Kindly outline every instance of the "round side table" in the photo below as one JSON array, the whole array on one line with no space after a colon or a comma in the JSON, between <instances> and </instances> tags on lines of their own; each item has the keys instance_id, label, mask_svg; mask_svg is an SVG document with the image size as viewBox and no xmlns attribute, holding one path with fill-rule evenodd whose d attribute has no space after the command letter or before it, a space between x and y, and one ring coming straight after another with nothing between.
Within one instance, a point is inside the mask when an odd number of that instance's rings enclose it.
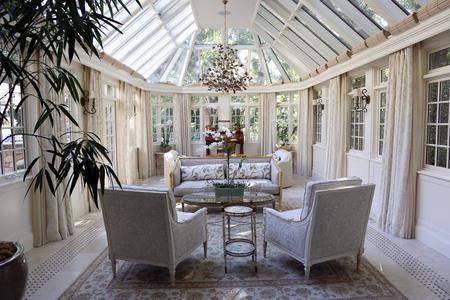
<instances>
[{"instance_id":1,"label":"round side table","mask_svg":"<svg viewBox=\"0 0 450 300\"><path fill-rule=\"evenodd\" d=\"M224 252L225 272L227 272L227 256L241 257L252 256L252 260L254 263L255 272L257 272L257 264L256 241L256 215L254 209L250 207L246 206L229 206L224 208L223 215L223 242ZM251 230L251 239L245 238L231 238L231 232L230 221L231 217L236 217L240 218L249 217L251 218L250 224ZM228 220L225 223L225 217Z\"/></svg>"}]
</instances>

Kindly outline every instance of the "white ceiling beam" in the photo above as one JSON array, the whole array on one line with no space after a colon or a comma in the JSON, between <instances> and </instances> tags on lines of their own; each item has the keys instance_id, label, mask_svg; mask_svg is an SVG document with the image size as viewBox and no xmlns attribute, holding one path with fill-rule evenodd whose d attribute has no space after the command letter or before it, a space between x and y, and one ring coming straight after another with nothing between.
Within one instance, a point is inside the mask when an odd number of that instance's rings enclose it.
<instances>
[{"instance_id":1,"label":"white ceiling beam","mask_svg":"<svg viewBox=\"0 0 450 300\"><path fill-rule=\"evenodd\" d=\"M272 37L277 37L272 44L273 47L275 47L276 43L281 43L300 59L309 69L316 68L318 64L313 60L301 49L291 41L283 35L279 36L277 31L272 27L270 25L263 17L257 16L256 21L256 27L263 31L267 31Z\"/></svg>"},{"instance_id":2,"label":"white ceiling beam","mask_svg":"<svg viewBox=\"0 0 450 300\"><path fill-rule=\"evenodd\" d=\"M262 69L263 67L263 72L265 80L267 83L271 83L271 81L268 69L267 64L265 60L264 56L261 49L261 44L258 35L254 32L256 31L252 30L252 34L255 41L256 47L256 51L259 57L260 62Z\"/></svg>"},{"instance_id":3,"label":"white ceiling beam","mask_svg":"<svg viewBox=\"0 0 450 300\"><path fill-rule=\"evenodd\" d=\"M300 36L323 56L327 58L328 60L333 58L340 53L336 52L320 39L304 25L295 19L296 10L290 14L281 6L277 2L273 1L265 1L261 3L263 3L269 11L270 11L279 18L286 25L298 35Z\"/></svg>"},{"instance_id":4,"label":"white ceiling beam","mask_svg":"<svg viewBox=\"0 0 450 300\"><path fill-rule=\"evenodd\" d=\"M407 15L404 11L391 1L368 0L364 0L365 3L379 15L384 19L391 25L401 20L407 16Z\"/></svg>"},{"instance_id":5,"label":"white ceiling beam","mask_svg":"<svg viewBox=\"0 0 450 300\"><path fill-rule=\"evenodd\" d=\"M351 27L346 23L324 4L320 1L316 0L305 0L305 6L310 10L317 16L330 28L334 31L345 40L348 44L352 46L359 43L363 41L363 38Z\"/></svg>"},{"instance_id":6,"label":"white ceiling beam","mask_svg":"<svg viewBox=\"0 0 450 300\"><path fill-rule=\"evenodd\" d=\"M160 79L161 82L163 82L167 81L167 78L170 73L175 65L179 59L184 50L185 49L179 48L178 48L175 54L171 60L168 66L167 66Z\"/></svg>"},{"instance_id":7,"label":"white ceiling beam","mask_svg":"<svg viewBox=\"0 0 450 300\"><path fill-rule=\"evenodd\" d=\"M297 45L297 47L301 49L319 65L326 62L327 60L322 56L318 53L318 51L311 47L311 46L301 39L294 33L290 30L286 30L284 34L284 36L285 36L295 44Z\"/></svg>"},{"instance_id":8,"label":"white ceiling beam","mask_svg":"<svg viewBox=\"0 0 450 300\"><path fill-rule=\"evenodd\" d=\"M266 51L271 58L272 60L275 64L281 75L284 82L286 82L290 81L290 79L286 71L282 65L278 58L275 54L272 48L268 48Z\"/></svg>"},{"instance_id":9,"label":"white ceiling beam","mask_svg":"<svg viewBox=\"0 0 450 300\"><path fill-rule=\"evenodd\" d=\"M276 43L265 31L256 24L254 30L259 35L263 37L267 44L275 49L278 53L282 54L286 61L288 61L295 70L300 74L305 73L309 73L311 69L306 66L303 61L301 61L295 54L299 51L293 51L280 43Z\"/></svg>"},{"instance_id":10,"label":"white ceiling beam","mask_svg":"<svg viewBox=\"0 0 450 300\"><path fill-rule=\"evenodd\" d=\"M369 36L373 35L377 33L381 30L378 26L363 13L347 0L333 0L334 2L345 14L348 17L356 24L362 28Z\"/></svg>"},{"instance_id":11,"label":"white ceiling beam","mask_svg":"<svg viewBox=\"0 0 450 300\"><path fill-rule=\"evenodd\" d=\"M335 51L340 54L350 49L344 44L325 27L321 24L304 10L300 10L295 13L296 17L307 25L310 29L314 33L332 47Z\"/></svg>"},{"instance_id":12,"label":"white ceiling beam","mask_svg":"<svg viewBox=\"0 0 450 300\"><path fill-rule=\"evenodd\" d=\"M186 71L192 54L194 46L195 39L197 35L197 31L195 31L192 35L189 44L189 49L188 49L185 57L183 63L179 78L178 79L177 85L181 86L183 81L184 77Z\"/></svg>"}]
</instances>

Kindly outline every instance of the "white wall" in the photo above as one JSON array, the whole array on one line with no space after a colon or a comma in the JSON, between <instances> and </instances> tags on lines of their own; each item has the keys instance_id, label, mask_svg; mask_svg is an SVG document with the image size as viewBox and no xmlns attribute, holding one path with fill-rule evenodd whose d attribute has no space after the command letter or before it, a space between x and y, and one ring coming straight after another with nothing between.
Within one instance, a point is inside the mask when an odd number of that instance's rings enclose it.
<instances>
[{"instance_id":1,"label":"white wall","mask_svg":"<svg viewBox=\"0 0 450 300\"><path fill-rule=\"evenodd\" d=\"M13 183L3 184L0 188L0 241L17 241L23 244L26 251L30 250L33 246L33 237L31 215L31 198L29 195L25 197L29 181L23 182L21 178L19 178Z\"/></svg>"}]
</instances>

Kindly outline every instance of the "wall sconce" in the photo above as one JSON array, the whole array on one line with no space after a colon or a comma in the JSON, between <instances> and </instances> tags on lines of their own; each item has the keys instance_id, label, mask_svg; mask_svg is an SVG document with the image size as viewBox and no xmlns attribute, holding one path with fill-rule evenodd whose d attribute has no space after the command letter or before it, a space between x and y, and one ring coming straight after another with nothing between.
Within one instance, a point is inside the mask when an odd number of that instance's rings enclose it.
<instances>
[{"instance_id":1,"label":"wall sconce","mask_svg":"<svg viewBox=\"0 0 450 300\"><path fill-rule=\"evenodd\" d=\"M323 112L325 108L325 106L322 102L322 99L320 98L316 100L315 108L316 107L314 114L315 112L316 116L321 117Z\"/></svg>"},{"instance_id":2,"label":"wall sconce","mask_svg":"<svg viewBox=\"0 0 450 300\"><path fill-rule=\"evenodd\" d=\"M365 93L367 93L367 89L361 89L363 90L358 89L354 89L356 90L353 90L353 97L356 98L356 105L352 108L357 112L362 112L366 113L367 111L367 105L370 104L370 96Z\"/></svg>"},{"instance_id":3,"label":"wall sconce","mask_svg":"<svg viewBox=\"0 0 450 300\"><path fill-rule=\"evenodd\" d=\"M85 90L82 97L80 98L80 102L83 108L84 108L83 113L86 114L95 114L96 112L95 102L95 98L89 98L89 91ZM91 107L89 107L91 102L92 99L92 102Z\"/></svg>"}]
</instances>

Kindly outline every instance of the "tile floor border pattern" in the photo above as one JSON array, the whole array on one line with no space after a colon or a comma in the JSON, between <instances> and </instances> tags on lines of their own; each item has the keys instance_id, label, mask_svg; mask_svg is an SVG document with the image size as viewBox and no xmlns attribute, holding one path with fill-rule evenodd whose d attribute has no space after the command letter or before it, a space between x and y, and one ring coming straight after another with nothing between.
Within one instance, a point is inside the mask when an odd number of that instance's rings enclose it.
<instances>
[{"instance_id":1,"label":"tile floor border pattern","mask_svg":"<svg viewBox=\"0 0 450 300\"><path fill-rule=\"evenodd\" d=\"M390 239L369 225L367 231L366 240L374 245L388 257L396 263L408 273L440 299L450 300L450 296L436 284L447 281L447 279L437 273L428 266L403 249Z\"/></svg>"},{"instance_id":2,"label":"tile floor border pattern","mask_svg":"<svg viewBox=\"0 0 450 300\"><path fill-rule=\"evenodd\" d=\"M27 284L25 292L24 299L28 299L49 281L54 276L61 270L87 246L92 243L97 236L104 230L103 219L101 218L91 220L94 221L79 233L76 233L73 239L69 241L60 249L54 253L42 263L32 270L28 275Z\"/></svg>"}]
</instances>

